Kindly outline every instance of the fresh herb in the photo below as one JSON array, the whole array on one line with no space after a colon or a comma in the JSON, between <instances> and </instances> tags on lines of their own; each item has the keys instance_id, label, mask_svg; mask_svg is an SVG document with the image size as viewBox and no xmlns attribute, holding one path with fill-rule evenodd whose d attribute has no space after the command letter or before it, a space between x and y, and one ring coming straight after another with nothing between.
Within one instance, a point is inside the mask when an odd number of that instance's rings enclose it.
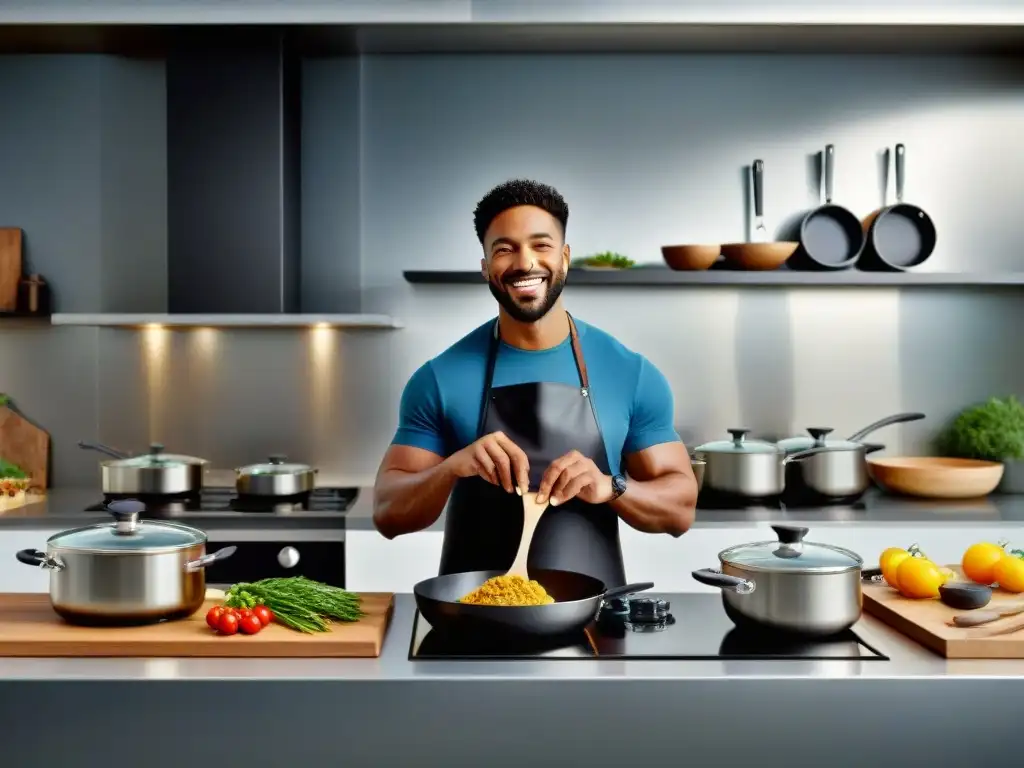
<instances>
[{"instance_id":1,"label":"fresh herb","mask_svg":"<svg viewBox=\"0 0 1024 768\"><path fill-rule=\"evenodd\" d=\"M627 269L635 266L635 262L624 255L612 252L604 252L579 259L576 263L581 266L605 267L608 268Z\"/></svg>"},{"instance_id":2,"label":"fresh herb","mask_svg":"<svg viewBox=\"0 0 1024 768\"><path fill-rule=\"evenodd\" d=\"M353 622L364 615L360 607L361 598L358 594L302 577L284 578L272 578L250 583L239 583L229 588L224 605L235 608L253 608L258 605L265 605L273 612L275 621L301 632L312 633L329 631L331 621Z\"/></svg>"},{"instance_id":3,"label":"fresh herb","mask_svg":"<svg viewBox=\"0 0 1024 768\"><path fill-rule=\"evenodd\" d=\"M1005 398L990 398L987 402L969 407L961 412L939 438L938 445L940 452L949 456L994 461L1024 459L1024 407L1015 396L1011 395Z\"/></svg>"},{"instance_id":4,"label":"fresh herb","mask_svg":"<svg viewBox=\"0 0 1024 768\"><path fill-rule=\"evenodd\" d=\"M10 402L9 396L3 393L0 393L0 407L7 406Z\"/></svg>"},{"instance_id":5,"label":"fresh herb","mask_svg":"<svg viewBox=\"0 0 1024 768\"><path fill-rule=\"evenodd\" d=\"M0 478L17 479L27 479L28 477L27 473L15 464L0 458Z\"/></svg>"}]
</instances>

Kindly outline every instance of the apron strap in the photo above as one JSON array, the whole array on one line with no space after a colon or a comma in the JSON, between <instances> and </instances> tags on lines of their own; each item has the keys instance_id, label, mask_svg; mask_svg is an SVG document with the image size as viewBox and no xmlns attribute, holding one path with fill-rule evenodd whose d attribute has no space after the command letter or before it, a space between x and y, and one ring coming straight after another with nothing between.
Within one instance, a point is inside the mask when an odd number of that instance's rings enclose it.
<instances>
[{"instance_id":1,"label":"apron strap","mask_svg":"<svg viewBox=\"0 0 1024 768\"><path fill-rule=\"evenodd\" d=\"M490 340L486 369L482 402L478 420L477 437L481 436L486 418L498 350L500 346L499 322L496 318L492 336ZM569 324L570 340L576 367L584 394L589 393L589 380L586 366L575 322L571 315L566 312Z\"/></svg>"}]
</instances>

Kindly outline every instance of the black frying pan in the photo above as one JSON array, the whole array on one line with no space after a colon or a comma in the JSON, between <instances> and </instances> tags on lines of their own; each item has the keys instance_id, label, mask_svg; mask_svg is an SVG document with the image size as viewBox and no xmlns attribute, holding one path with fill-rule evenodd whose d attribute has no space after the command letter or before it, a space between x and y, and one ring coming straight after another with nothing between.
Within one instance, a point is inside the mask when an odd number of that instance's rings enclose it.
<instances>
[{"instance_id":1,"label":"black frying pan","mask_svg":"<svg viewBox=\"0 0 1024 768\"><path fill-rule=\"evenodd\" d=\"M834 146L830 144L825 147L823 158L825 203L808 214L802 221L796 263L812 269L826 269L831 270L847 268L855 263L865 246L866 238L861 222L851 211L832 202L834 183Z\"/></svg>"},{"instance_id":2,"label":"black frying pan","mask_svg":"<svg viewBox=\"0 0 1024 768\"><path fill-rule=\"evenodd\" d=\"M558 570L530 569L529 576L540 583L554 599L554 603L536 606L496 606L464 604L457 601L490 578L503 575L506 571L481 571L457 573L430 578L416 584L413 591L419 611L434 630L440 633L474 631L480 631L492 634L496 631L538 637L558 636L581 630L595 619L604 599L652 589L654 583L639 583L606 590L602 581L580 573Z\"/></svg>"},{"instance_id":3,"label":"black frying pan","mask_svg":"<svg viewBox=\"0 0 1024 768\"><path fill-rule=\"evenodd\" d=\"M930 216L919 207L903 202L905 175L905 146L897 143L895 150L896 204L882 209L868 217L864 224L868 234L868 245L858 263L860 269L872 271L904 271L920 265L931 256L937 241L936 229Z\"/></svg>"}]
</instances>

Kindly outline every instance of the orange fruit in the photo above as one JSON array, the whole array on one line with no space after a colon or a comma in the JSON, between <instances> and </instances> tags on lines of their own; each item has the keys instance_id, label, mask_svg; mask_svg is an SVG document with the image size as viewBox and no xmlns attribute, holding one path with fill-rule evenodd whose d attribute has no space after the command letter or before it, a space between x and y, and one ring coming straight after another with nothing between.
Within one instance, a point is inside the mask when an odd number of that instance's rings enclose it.
<instances>
[{"instance_id":1,"label":"orange fruit","mask_svg":"<svg viewBox=\"0 0 1024 768\"><path fill-rule=\"evenodd\" d=\"M989 585L995 582L994 569L996 564L1007 555L1006 551L998 545L986 542L982 542L973 545L967 549L962 559L961 565L965 576L979 584Z\"/></svg>"},{"instance_id":2,"label":"orange fruit","mask_svg":"<svg viewBox=\"0 0 1024 768\"><path fill-rule=\"evenodd\" d=\"M880 557L879 563L884 579L889 585L895 589L899 589L897 577L897 570L899 565L906 559L911 557L910 553L904 549L893 547L885 550Z\"/></svg>"},{"instance_id":3,"label":"orange fruit","mask_svg":"<svg viewBox=\"0 0 1024 768\"><path fill-rule=\"evenodd\" d=\"M1006 555L996 563L993 569L994 581L998 582L1001 589L1015 593L1024 592L1024 560L1016 556Z\"/></svg>"},{"instance_id":4,"label":"orange fruit","mask_svg":"<svg viewBox=\"0 0 1024 768\"><path fill-rule=\"evenodd\" d=\"M900 593L905 597L919 599L939 597L939 588L945 581L945 577L940 568L934 563L924 558L909 557L902 560L897 569L897 578Z\"/></svg>"}]
</instances>

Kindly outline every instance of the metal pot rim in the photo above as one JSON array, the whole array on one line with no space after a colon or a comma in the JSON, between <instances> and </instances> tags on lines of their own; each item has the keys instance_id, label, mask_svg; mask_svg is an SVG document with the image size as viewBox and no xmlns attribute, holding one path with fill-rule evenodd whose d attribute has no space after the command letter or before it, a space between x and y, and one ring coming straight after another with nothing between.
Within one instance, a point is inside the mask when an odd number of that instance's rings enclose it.
<instances>
[{"instance_id":1,"label":"metal pot rim","mask_svg":"<svg viewBox=\"0 0 1024 768\"><path fill-rule=\"evenodd\" d=\"M718 555L720 563L735 569L757 573L796 574L811 576L819 576L848 573L855 571L860 571L863 567L863 559L855 553L844 548L821 545L849 556L860 564L807 567L776 567L770 568L744 563L738 563L728 558L728 554L747 548L762 545L778 544L777 540L737 545L722 551Z\"/></svg>"},{"instance_id":2,"label":"metal pot rim","mask_svg":"<svg viewBox=\"0 0 1024 768\"><path fill-rule=\"evenodd\" d=\"M130 556L165 554L181 552L196 546L205 546L208 542L207 533L194 527L172 522L159 521L159 527L172 528L195 536L196 540L173 544L157 546L139 546L135 548L79 547L60 543L60 539L77 534L106 527L113 528L116 524L101 523L65 530L52 535L46 541L48 551L83 554Z\"/></svg>"}]
</instances>

